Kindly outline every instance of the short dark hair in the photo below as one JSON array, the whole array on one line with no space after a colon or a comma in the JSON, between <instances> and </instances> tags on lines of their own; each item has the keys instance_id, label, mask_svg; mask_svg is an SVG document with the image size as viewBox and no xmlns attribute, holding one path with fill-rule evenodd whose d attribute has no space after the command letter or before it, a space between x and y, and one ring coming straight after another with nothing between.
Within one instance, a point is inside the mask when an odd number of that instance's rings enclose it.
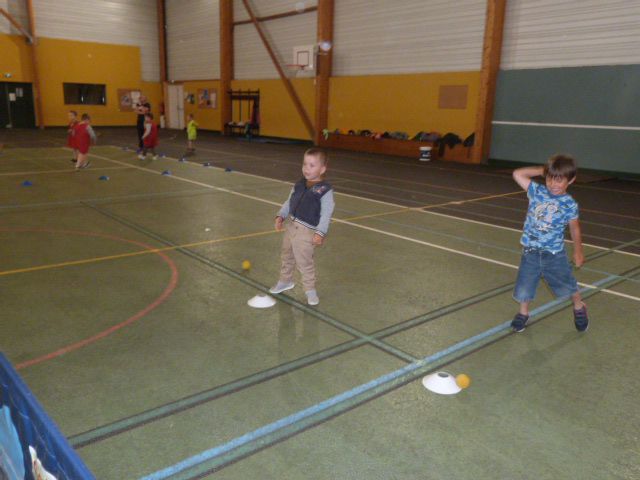
<instances>
[{"instance_id":1,"label":"short dark hair","mask_svg":"<svg viewBox=\"0 0 640 480\"><path fill-rule=\"evenodd\" d=\"M308 149L307 149L304 154L305 158L307 156L313 156L320 160L325 167L328 163L328 155L326 151L326 150L317 147L313 147Z\"/></svg>"},{"instance_id":2,"label":"short dark hair","mask_svg":"<svg viewBox=\"0 0 640 480\"><path fill-rule=\"evenodd\" d=\"M149 112L145 114L145 116L151 118L149 119L153 119L154 118L152 113Z\"/></svg>"},{"instance_id":3,"label":"short dark hair","mask_svg":"<svg viewBox=\"0 0 640 480\"><path fill-rule=\"evenodd\" d=\"M83 113L81 117L81 120L85 121L86 120L90 120L90 118L89 114L85 113Z\"/></svg>"},{"instance_id":4,"label":"short dark hair","mask_svg":"<svg viewBox=\"0 0 640 480\"><path fill-rule=\"evenodd\" d=\"M562 177L566 178L568 180L575 178L577 171L577 167L575 159L571 156L566 154L556 154L550 157L544 168L544 176L553 178Z\"/></svg>"}]
</instances>

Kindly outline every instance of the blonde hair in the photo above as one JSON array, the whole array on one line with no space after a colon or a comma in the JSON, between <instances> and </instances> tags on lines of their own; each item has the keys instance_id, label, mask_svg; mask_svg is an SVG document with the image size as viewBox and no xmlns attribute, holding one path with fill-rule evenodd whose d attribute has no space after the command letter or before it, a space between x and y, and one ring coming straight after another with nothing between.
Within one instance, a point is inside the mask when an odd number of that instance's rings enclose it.
<instances>
[{"instance_id":1,"label":"blonde hair","mask_svg":"<svg viewBox=\"0 0 640 480\"><path fill-rule=\"evenodd\" d=\"M323 166L327 166L328 162L328 156L327 152L323 149L317 147L313 147L308 149L307 149L304 154L305 158L307 156L313 156L317 158L322 164Z\"/></svg>"}]
</instances>

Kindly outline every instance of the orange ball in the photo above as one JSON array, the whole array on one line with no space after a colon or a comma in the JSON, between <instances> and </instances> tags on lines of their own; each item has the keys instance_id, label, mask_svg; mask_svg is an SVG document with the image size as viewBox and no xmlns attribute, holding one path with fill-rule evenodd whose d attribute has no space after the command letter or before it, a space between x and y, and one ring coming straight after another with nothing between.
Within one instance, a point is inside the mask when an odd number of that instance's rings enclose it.
<instances>
[{"instance_id":1,"label":"orange ball","mask_svg":"<svg viewBox=\"0 0 640 480\"><path fill-rule=\"evenodd\" d=\"M463 389L465 389L469 386L471 381L469 376L465 374L460 374L456 376L456 382L459 387Z\"/></svg>"}]
</instances>

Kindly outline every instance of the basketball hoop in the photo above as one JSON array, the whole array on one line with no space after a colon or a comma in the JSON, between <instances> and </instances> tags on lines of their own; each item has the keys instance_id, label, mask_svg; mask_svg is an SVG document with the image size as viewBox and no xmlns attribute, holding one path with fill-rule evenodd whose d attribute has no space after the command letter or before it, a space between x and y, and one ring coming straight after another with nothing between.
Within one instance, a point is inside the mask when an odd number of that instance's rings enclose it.
<instances>
[{"instance_id":1,"label":"basketball hoop","mask_svg":"<svg viewBox=\"0 0 640 480\"><path fill-rule=\"evenodd\" d=\"M286 66L290 72L290 76L298 78L298 77L307 76L308 72L306 71L309 70L308 65L300 64L287 64Z\"/></svg>"}]
</instances>

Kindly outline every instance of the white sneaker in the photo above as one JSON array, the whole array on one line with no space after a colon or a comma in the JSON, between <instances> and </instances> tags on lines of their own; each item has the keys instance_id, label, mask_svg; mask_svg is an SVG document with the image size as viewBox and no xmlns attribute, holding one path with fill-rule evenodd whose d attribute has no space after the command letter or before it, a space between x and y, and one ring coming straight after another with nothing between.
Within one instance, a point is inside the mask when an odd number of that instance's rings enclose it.
<instances>
[{"instance_id":1,"label":"white sneaker","mask_svg":"<svg viewBox=\"0 0 640 480\"><path fill-rule=\"evenodd\" d=\"M140 154L139 153L138 157L140 160L144 160L146 157L144 155Z\"/></svg>"},{"instance_id":2,"label":"white sneaker","mask_svg":"<svg viewBox=\"0 0 640 480\"><path fill-rule=\"evenodd\" d=\"M157 160L159 158L158 155L154 155L152 158L153 160Z\"/></svg>"},{"instance_id":3,"label":"white sneaker","mask_svg":"<svg viewBox=\"0 0 640 480\"><path fill-rule=\"evenodd\" d=\"M319 298L317 294L316 290L312 290L305 292L305 293L307 297L307 303L312 306L318 305L319 303Z\"/></svg>"},{"instance_id":4,"label":"white sneaker","mask_svg":"<svg viewBox=\"0 0 640 480\"><path fill-rule=\"evenodd\" d=\"M291 289L295 287L295 283L291 282L287 283L288 282L284 282L278 281L276 285L269 290L270 293L278 294Z\"/></svg>"}]
</instances>

